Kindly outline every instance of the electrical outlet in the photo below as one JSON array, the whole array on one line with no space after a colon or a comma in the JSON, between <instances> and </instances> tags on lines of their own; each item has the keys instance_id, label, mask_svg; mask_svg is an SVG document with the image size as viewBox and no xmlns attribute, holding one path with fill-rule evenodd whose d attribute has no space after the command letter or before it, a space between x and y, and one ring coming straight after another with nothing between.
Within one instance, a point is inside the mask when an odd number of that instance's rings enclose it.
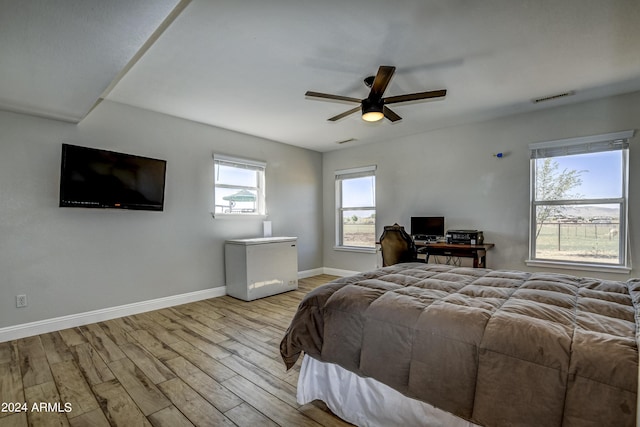
<instances>
[{"instance_id":1,"label":"electrical outlet","mask_svg":"<svg viewBox=\"0 0 640 427\"><path fill-rule=\"evenodd\" d=\"M27 307L27 296L25 295L17 295L16 298L16 307L19 308Z\"/></svg>"}]
</instances>

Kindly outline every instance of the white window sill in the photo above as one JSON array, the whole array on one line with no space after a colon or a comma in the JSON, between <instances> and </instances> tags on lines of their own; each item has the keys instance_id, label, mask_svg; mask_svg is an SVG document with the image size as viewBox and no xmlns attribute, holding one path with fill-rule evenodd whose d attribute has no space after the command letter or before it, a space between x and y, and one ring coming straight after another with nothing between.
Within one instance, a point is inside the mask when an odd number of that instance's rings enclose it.
<instances>
[{"instance_id":1,"label":"white window sill","mask_svg":"<svg viewBox=\"0 0 640 427\"><path fill-rule=\"evenodd\" d=\"M237 219L241 218L250 219L266 219L268 215L264 214L226 214L210 212L213 219Z\"/></svg>"},{"instance_id":2,"label":"white window sill","mask_svg":"<svg viewBox=\"0 0 640 427\"><path fill-rule=\"evenodd\" d=\"M370 253L374 254L378 251L377 250L376 248L354 247L350 246L334 246L333 250L340 251L350 252L365 253Z\"/></svg>"},{"instance_id":3,"label":"white window sill","mask_svg":"<svg viewBox=\"0 0 640 427\"><path fill-rule=\"evenodd\" d=\"M629 274L632 269L629 267L614 265L593 264L585 263L573 263L557 261L529 260L525 260L526 265L536 267L577 270L612 273L623 274Z\"/></svg>"}]
</instances>

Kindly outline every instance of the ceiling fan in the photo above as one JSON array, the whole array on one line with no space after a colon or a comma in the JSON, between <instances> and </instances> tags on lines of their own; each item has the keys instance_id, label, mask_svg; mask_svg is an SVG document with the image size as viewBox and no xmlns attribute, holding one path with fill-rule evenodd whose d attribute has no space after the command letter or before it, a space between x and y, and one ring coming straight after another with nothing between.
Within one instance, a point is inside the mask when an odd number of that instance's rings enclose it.
<instances>
[{"instance_id":1,"label":"ceiling fan","mask_svg":"<svg viewBox=\"0 0 640 427\"><path fill-rule=\"evenodd\" d=\"M391 104L410 101L444 97L447 92L445 89L440 90L423 92L387 97L382 97L395 71L395 66L380 66L376 76L370 76L364 79L365 84L371 88L370 92L367 98L363 99L322 93L311 91L306 91L305 96L326 99L351 102L361 104L361 105L345 112L328 119L328 121L336 121L356 112L362 109L362 116L363 120L371 122L378 121L385 117L392 122L401 121L401 117L386 106L387 104Z\"/></svg>"}]
</instances>

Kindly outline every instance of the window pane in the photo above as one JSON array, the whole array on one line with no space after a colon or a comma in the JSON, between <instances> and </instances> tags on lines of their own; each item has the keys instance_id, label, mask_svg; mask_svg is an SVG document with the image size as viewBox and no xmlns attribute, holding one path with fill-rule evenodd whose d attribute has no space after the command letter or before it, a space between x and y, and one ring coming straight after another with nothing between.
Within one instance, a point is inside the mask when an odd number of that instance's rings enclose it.
<instances>
[{"instance_id":1,"label":"window pane","mask_svg":"<svg viewBox=\"0 0 640 427\"><path fill-rule=\"evenodd\" d=\"M215 192L215 213L256 213L258 208L258 194L256 190L241 190L226 188L216 187Z\"/></svg>"},{"instance_id":2,"label":"window pane","mask_svg":"<svg viewBox=\"0 0 640 427\"><path fill-rule=\"evenodd\" d=\"M535 159L536 175L536 200L550 200L615 198L622 197L622 167L623 163L622 156L623 152L619 150L539 159Z\"/></svg>"},{"instance_id":3,"label":"window pane","mask_svg":"<svg viewBox=\"0 0 640 427\"><path fill-rule=\"evenodd\" d=\"M371 207L375 206L375 177L372 176L358 178L346 179L342 181L342 208L357 207Z\"/></svg>"},{"instance_id":4,"label":"window pane","mask_svg":"<svg viewBox=\"0 0 640 427\"><path fill-rule=\"evenodd\" d=\"M215 183L250 187L258 187L258 171L249 169L240 168L224 165L215 164Z\"/></svg>"},{"instance_id":5,"label":"window pane","mask_svg":"<svg viewBox=\"0 0 640 427\"><path fill-rule=\"evenodd\" d=\"M342 243L343 246L364 247L375 247L375 210L347 210L342 212L342 232L343 230Z\"/></svg>"},{"instance_id":6,"label":"window pane","mask_svg":"<svg viewBox=\"0 0 640 427\"><path fill-rule=\"evenodd\" d=\"M619 264L620 205L614 204L596 205L544 205L536 207L535 254L536 259L558 260L589 263Z\"/></svg>"}]
</instances>

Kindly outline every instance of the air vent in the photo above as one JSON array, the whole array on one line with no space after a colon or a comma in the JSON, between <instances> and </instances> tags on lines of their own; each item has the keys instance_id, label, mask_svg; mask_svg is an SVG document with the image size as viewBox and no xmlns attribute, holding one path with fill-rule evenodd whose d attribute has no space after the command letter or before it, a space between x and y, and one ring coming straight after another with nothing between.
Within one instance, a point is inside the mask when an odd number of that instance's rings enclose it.
<instances>
[{"instance_id":1,"label":"air vent","mask_svg":"<svg viewBox=\"0 0 640 427\"><path fill-rule=\"evenodd\" d=\"M340 141L336 141L336 144L340 144L338 145L349 143L357 140L354 138L350 138L345 140Z\"/></svg>"},{"instance_id":2,"label":"air vent","mask_svg":"<svg viewBox=\"0 0 640 427\"><path fill-rule=\"evenodd\" d=\"M569 91L567 92L553 95L539 98L535 99L532 100L533 103L537 103L549 101L564 97L571 96L575 94L575 92L573 91Z\"/></svg>"}]
</instances>

